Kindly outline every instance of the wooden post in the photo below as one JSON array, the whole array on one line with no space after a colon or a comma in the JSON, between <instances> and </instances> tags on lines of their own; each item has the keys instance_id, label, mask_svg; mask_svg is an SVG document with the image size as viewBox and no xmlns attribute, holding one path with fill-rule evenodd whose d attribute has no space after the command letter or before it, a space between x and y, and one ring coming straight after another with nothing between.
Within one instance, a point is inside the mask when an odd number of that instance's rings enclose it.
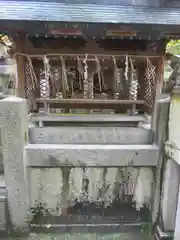
<instances>
[{"instance_id":1,"label":"wooden post","mask_svg":"<svg viewBox=\"0 0 180 240\"><path fill-rule=\"evenodd\" d=\"M23 98L25 98L25 61L24 56L18 56L16 57L17 63L17 78L18 76L17 85L17 96Z\"/></svg>"},{"instance_id":2,"label":"wooden post","mask_svg":"<svg viewBox=\"0 0 180 240\"><path fill-rule=\"evenodd\" d=\"M23 98L27 97L26 96L25 85L25 56L20 55L16 55L17 69L17 88L17 96ZM14 39L15 45L15 51L21 53L25 53L25 51L28 47L29 48L27 37L23 36L19 36Z\"/></svg>"},{"instance_id":3,"label":"wooden post","mask_svg":"<svg viewBox=\"0 0 180 240\"><path fill-rule=\"evenodd\" d=\"M158 120L157 115L159 110L158 107L158 99L160 99L161 95L163 82L164 74L164 60L165 59L162 58L158 59L157 65L157 69L156 86L156 90L154 102L153 116L152 121L152 129L155 135L155 139L156 137L156 133L157 135L158 131L156 131L157 123L157 118Z\"/></svg>"}]
</instances>

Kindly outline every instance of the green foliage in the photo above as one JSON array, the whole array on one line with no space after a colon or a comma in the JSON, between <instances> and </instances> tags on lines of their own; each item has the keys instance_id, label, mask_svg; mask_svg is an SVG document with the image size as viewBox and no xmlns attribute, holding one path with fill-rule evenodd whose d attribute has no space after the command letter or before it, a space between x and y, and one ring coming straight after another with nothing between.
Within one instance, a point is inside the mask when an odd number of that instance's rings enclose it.
<instances>
[{"instance_id":1,"label":"green foliage","mask_svg":"<svg viewBox=\"0 0 180 240\"><path fill-rule=\"evenodd\" d=\"M166 51L173 54L174 55L180 55L180 40L172 40L167 44Z\"/></svg>"},{"instance_id":2,"label":"green foliage","mask_svg":"<svg viewBox=\"0 0 180 240\"><path fill-rule=\"evenodd\" d=\"M38 203L36 202L34 206L30 207L29 211L28 212L28 222L31 223L35 223L33 222L37 223L38 221L38 224L40 220L41 221L44 216L49 216L51 215L48 209L47 209L45 204L43 203Z\"/></svg>"}]
</instances>

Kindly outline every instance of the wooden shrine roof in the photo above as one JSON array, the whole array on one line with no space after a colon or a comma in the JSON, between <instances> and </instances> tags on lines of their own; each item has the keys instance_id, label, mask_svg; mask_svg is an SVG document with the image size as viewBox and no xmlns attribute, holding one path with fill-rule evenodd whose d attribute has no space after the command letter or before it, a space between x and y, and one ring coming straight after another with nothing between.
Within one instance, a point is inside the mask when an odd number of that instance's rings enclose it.
<instances>
[{"instance_id":1,"label":"wooden shrine roof","mask_svg":"<svg viewBox=\"0 0 180 240\"><path fill-rule=\"evenodd\" d=\"M117 5L117 0L112 0L110 5L96 4L91 4L97 1L89 0L87 1L83 0L79 1L65 0L60 0L52 1L42 0L38 1L22 0L17 1L13 0L0 0L0 31L8 32L13 30L30 32L32 35L39 34L47 34L46 29L52 28L52 23L55 28L63 27L59 24L68 23L74 23L82 25L86 23L93 25L106 24L105 28L109 25L113 24L137 25L137 29L141 26L140 32L145 30L150 36L153 31L157 37L163 38L165 32L172 37L176 37L180 35L179 24L180 26L180 8L167 8L132 6L125 6ZM101 25L97 32L102 28ZM93 32L94 26L91 29Z\"/></svg>"}]
</instances>

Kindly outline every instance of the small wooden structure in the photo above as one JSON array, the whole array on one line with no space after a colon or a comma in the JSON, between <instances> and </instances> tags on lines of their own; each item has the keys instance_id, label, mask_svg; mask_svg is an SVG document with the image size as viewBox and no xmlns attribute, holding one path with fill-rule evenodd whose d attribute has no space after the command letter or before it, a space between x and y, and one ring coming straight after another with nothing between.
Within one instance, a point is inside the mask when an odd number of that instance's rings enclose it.
<instances>
[{"instance_id":1,"label":"small wooden structure","mask_svg":"<svg viewBox=\"0 0 180 240\"><path fill-rule=\"evenodd\" d=\"M103 167L103 177L108 168L112 170L112 160L114 156L114 152L119 147L115 172L122 166L127 178L125 183L123 180L123 198L119 197L119 192L115 191L115 198L123 207L117 211L117 205L115 205L113 214L124 212L124 216L129 214L128 221L132 223L138 219L149 222L149 215L150 205L142 211L134 210L134 191L137 181L146 189L151 189L154 178L154 172L156 168L158 182L156 198L157 206L157 213L159 213L159 184L161 177L160 171L163 160L162 151L164 144L164 136L159 136L161 131L164 135L167 121L161 113L157 117L157 100L161 91L163 80L165 50L167 41L171 38L179 37L180 10L151 6L135 6L131 4L125 4L127 0L122 0L123 4L121 5L115 1L105 3L99 0L95 4L90 0L79 3L66 2L58 0L50 1L43 0L34 2L28 0L24 1L12 1L9 5L7 1L0 1L1 17L1 31L10 35L13 41L13 55L17 61L17 95L28 100L29 113L33 113L30 118L36 123L31 125L32 129L39 123L40 130L36 136L40 142L26 145L23 132L32 136L32 131L24 128L28 124L19 124L27 120L24 106L26 104L23 100L15 102L17 107L12 109L12 105L8 102L7 110L2 103L2 108L16 116L15 111L22 112L21 117L18 114L17 125L11 124L12 118L3 118L6 129L13 125L14 143L10 131L5 132L5 157L4 162L8 165L13 162L13 168L5 167L6 176L22 173L25 169L19 163L25 164L23 149L30 150L32 162L27 168L47 168L47 161L53 172L55 168L74 168L74 156L78 158L77 168L83 168L82 183L83 191L88 193L87 182L98 178L93 174L88 180L84 173L84 157L87 161L86 168L95 168ZM72 141L72 136L67 142L59 137L68 135L66 130L63 135L64 121L68 130L69 126L74 126L74 135L81 140L81 144ZM104 143L104 132L109 126L113 126L117 141L109 141ZM131 141L131 134L133 127L139 138L140 130L145 130L148 141ZM97 137L91 141L75 134L79 132L92 133L92 124L96 126ZM63 202L68 203L66 196L68 179L64 176ZM42 133L44 133L43 139L46 140L46 136L57 135L59 140L54 143L47 136L47 145L42 142ZM11 203L10 210L19 209L19 203L24 202L19 200L14 203L14 197ZM78 116L62 116L65 113L86 113L86 117ZM145 113L152 115L154 126L150 126L151 118L139 115ZM128 172L139 169L132 181ZM13 186L18 181L24 182L24 178L13 177ZM20 191L10 186L8 190L13 192L9 196ZM105 205L103 201L101 215L104 219ZM158 120L159 116L163 117L163 124L157 125ZM19 154L12 160L13 153L16 148ZM51 129L52 125L59 128L60 133L54 134L57 128ZM102 134L99 134L99 124L104 128ZM107 142L111 151L107 158ZM69 165L65 165L71 156L73 160ZM157 154L158 147L161 152L159 161ZM79 201L87 208L87 201ZM127 194L130 182L132 192ZM122 127L121 134L117 134L117 129ZM83 124L87 123L87 128L80 129ZM79 215L76 211L74 215L77 221ZM59 183L59 179L54 181L50 178L50 182ZM66 205L65 217L69 217ZM102 115L94 116L98 112L107 114ZM144 212L145 219L138 217ZM164 112L167 116L168 107L167 105ZM126 142L122 138L122 132L126 137ZM90 164L90 159L94 159L94 165ZM152 149L153 156L151 156L148 149ZM14 166L21 168L14 172ZM96 214L97 210L99 205L94 205ZM134 157L139 164L134 165ZM115 176L114 172L110 172L110 176ZM123 217L118 222L126 221ZM108 208L107 216L112 209ZM74 174L76 180L79 174ZM89 207L93 206L89 200ZM102 155L98 155L98 149ZM103 165L99 159L103 159ZM17 222L15 216L13 222ZM105 126L105 122L110 124ZM7 151L8 147L12 151ZM78 153L73 149L78 149ZM39 153L43 155L41 159ZM26 212L27 208L21 212ZM81 222L85 222L82 217ZM65 164L63 159L64 153Z\"/></svg>"},{"instance_id":2,"label":"small wooden structure","mask_svg":"<svg viewBox=\"0 0 180 240\"><path fill-rule=\"evenodd\" d=\"M153 53L148 49L149 41L141 40L122 40L119 38L115 40L107 38L98 42L89 38L85 41L83 33L81 38L77 39L76 34L72 36L64 36L52 39L50 44L48 38L43 39L47 48L43 48L43 44L39 38L35 38L39 45L37 49L27 37L16 40L16 54L18 70L18 95L27 98L29 106L29 111L36 112L42 107L42 103L51 108L64 108L66 113L74 109L114 109L114 112L135 114L139 112L147 112L152 114L157 82L160 86L162 82L163 66L163 49L160 55L156 49ZM112 50L112 45L116 46L116 50ZM144 43L145 49L140 48ZM57 45L58 49L52 48ZM23 50L19 50L23 46Z\"/></svg>"},{"instance_id":3,"label":"small wooden structure","mask_svg":"<svg viewBox=\"0 0 180 240\"><path fill-rule=\"evenodd\" d=\"M17 88L19 96L27 98L30 112L37 112L42 111L42 107L45 106L43 111L58 112L57 108L61 109L60 112L78 112L77 109L86 109L85 113L90 112L104 111L105 108L112 109L108 112L125 113L132 115L146 112L151 115L153 111L157 87L161 88L163 76L163 63L166 43L170 37L174 38L178 37L178 19L174 20L176 14L175 10L171 9L152 7L133 6L128 4L117 5L87 4L89 3L77 4L57 2L52 1L47 4L42 2L41 9L39 3L34 5L29 0L18 5L19 15L14 17L9 21L4 21L4 26L2 30L6 33L10 34L14 42L14 54L17 60L18 72L18 81ZM167 20L162 17L171 10L171 19ZM84 10L84 15L81 16L79 8ZM33 16L28 12L28 8L33 10ZM5 7L1 1L0 3L1 8ZM129 15L125 14L128 8ZM13 2L15 9L17 3ZM103 10L105 15L101 17ZM89 13L93 13L90 19ZM117 11L122 14L116 15ZM47 19L45 15L51 16ZM13 25L11 24L13 20L15 21Z\"/></svg>"},{"instance_id":4,"label":"small wooden structure","mask_svg":"<svg viewBox=\"0 0 180 240\"><path fill-rule=\"evenodd\" d=\"M177 16L177 11L169 8L162 8L161 0L156 3L149 1L144 1L141 5L136 1L130 2L125 0L118 3L105 3L100 1L93 5L91 1L79 3L66 2L66 4L62 1L34 2L29 1L11 2L12 9L18 9L18 13L13 15L10 9L7 8L8 2L4 1L0 2L0 6L4 15L1 16L2 26L1 31L10 35L14 42L15 49L14 53L17 60L18 70L18 96L27 98L30 112L39 112L42 107L42 102L48 103L50 112L55 111L53 108L62 107L62 98L64 110L60 112L75 112L74 108L92 109L91 114L95 110L109 107L114 110L110 112L134 114L141 112L147 112L152 115L157 83L161 86L163 75L163 61L166 43L170 37L174 38L178 37L178 23L180 20ZM74 99L81 99L81 104L84 99L89 99L88 106L84 100L84 104L76 105ZM64 99L68 99L68 103L66 107ZM107 104L107 100L111 100L111 105ZM122 100L126 100L126 104L122 104ZM167 14L168 18L163 18ZM163 6L167 6L165 2Z\"/></svg>"}]
</instances>

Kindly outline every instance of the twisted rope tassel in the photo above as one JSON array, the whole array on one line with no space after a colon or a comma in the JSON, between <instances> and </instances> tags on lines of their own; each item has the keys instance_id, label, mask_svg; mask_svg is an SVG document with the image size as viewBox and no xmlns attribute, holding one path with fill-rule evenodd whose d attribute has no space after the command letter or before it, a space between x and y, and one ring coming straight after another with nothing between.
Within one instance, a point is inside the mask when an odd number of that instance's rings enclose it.
<instances>
[{"instance_id":1,"label":"twisted rope tassel","mask_svg":"<svg viewBox=\"0 0 180 240\"><path fill-rule=\"evenodd\" d=\"M35 109L36 109L37 105L36 103L34 94L35 92L33 92L34 90L35 91L37 86L38 86L38 83L36 75L34 69L31 58L27 55L26 57L28 62L29 68L30 77L31 79L32 87L33 91L31 92L32 99L31 97L32 100L31 105L32 103L32 108Z\"/></svg>"},{"instance_id":2,"label":"twisted rope tassel","mask_svg":"<svg viewBox=\"0 0 180 240\"><path fill-rule=\"evenodd\" d=\"M45 78L48 82L49 81L50 73L50 67L49 60L45 55L43 58L44 70L45 74Z\"/></svg>"},{"instance_id":3,"label":"twisted rope tassel","mask_svg":"<svg viewBox=\"0 0 180 240\"><path fill-rule=\"evenodd\" d=\"M125 72L124 77L125 75L125 80L128 81L128 71L129 65L128 67L129 63L128 61L129 59L127 53L126 55L125 68Z\"/></svg>"},{"instance_id":4,"label":"twisted rope tassel","mask_svg":"<svg viewBox=\"0 0 180 240\"><path fill-rule=\"evenodd\" d=\"M88 70L87 59L88 55L86 54L84 61L83 59L84 69L84 80L83 78L84 82L84 98L88 98Z\"/></svg>"},{"instance_id":5,"label":"twisted rope tassel","mask_svg":"<svg viewBox=\"0 0 180 240\"><path fill-rule=\"evenodd\" d=\"M63 57L61 56L60 56L62 67L62 85L63 95L65 96L67 91L69 91L69 87L68 83L67 74L65 62Z\"/></svg>"},{"instance_id":6,"label":"twisted rope tassel","mask_svg":"<svg viewBox=\"0 0 180 240\"><path fill-rule=\"evenodd\" d=\"M99 84L100 92L102 92L101 78L101 68L99 60L97 57L98 56L95 56L96 64L96 71L98 76Z\"/></svg>"},{"instance_id":7,"label":"twisted rope tassel","mask_svg":"<svg viewBox=\"0 0 180 240\"><path fill-rule=\"evenodd\" d=\"M36 85L37 87L37 79L34 69L31 58L28 56L27 55L27 59L29 66L29 67L31 78L32 83L33 87L34 90Z\"/></svg>"},{"instance_id":8,"label":"twisted rope tassel","mask_svg":"<svg viewBox=\"0 0 180 240\"><path fill-rule=\"evenodd\" d=\"M156 75L155 71L155 67L147 57L147 68L145 72L146 87L145 92L145 100L146 104L148 107L152 107L154 98L155 88L154 90L155 84Z\"/></svg>"},{"instance_id":9,"label":"twisted rope tassel","mask_svg":"<svg viewBox=\"0 0 180 240\"><path fill-rule=\"evenodd\" d=\"M132 74L132 79L131 83L130 96L132 100L137 100L137 94L138 86L138 82L136 72L133 65L133 62L130 56L130 62Z\"/></svg>"},{"instance_id":10,"label":"twisted rope tassel","mask_svg":"<svg viewBox=\"0 0 180 240\"><path fill-rule=\"evenodd\" d=\"M100 88L100 93L101 91L102 93L103 87L106 91L107 89L105 82L104 76L102 71L101 68L102 70L101 65L99 59L98 60L97 56L95 56L96 63L97 71L96 71L98 75L99 84Z\"/></svg>"},{"instance_id":11,"label":"twisted rope tassel","mask_svg":"<svg viewBox=\"0 0 180 240\"><path fill-rule=\"evenodd\" d=\"M81 79L83 79L84 71L82 63L79 58L79 56L77 56L77 68L80 76L79 77L79 82L80 90L82 90L83 89Z\"/></svg>"},{"instance_id":12,"label":"twisted rope tassel","mask_svg":"<svg viewBox=\"0 0 180 240\"><path fill-rule=\"evenodd\" d=\"M114 70L114 84L115 98L117 99L119 98L120 90L122 90L122 85L120 83L121 79L120 81L120 75L118 71L117 62L117 61L113 55Z\"/></svg>"}]
</instances>

